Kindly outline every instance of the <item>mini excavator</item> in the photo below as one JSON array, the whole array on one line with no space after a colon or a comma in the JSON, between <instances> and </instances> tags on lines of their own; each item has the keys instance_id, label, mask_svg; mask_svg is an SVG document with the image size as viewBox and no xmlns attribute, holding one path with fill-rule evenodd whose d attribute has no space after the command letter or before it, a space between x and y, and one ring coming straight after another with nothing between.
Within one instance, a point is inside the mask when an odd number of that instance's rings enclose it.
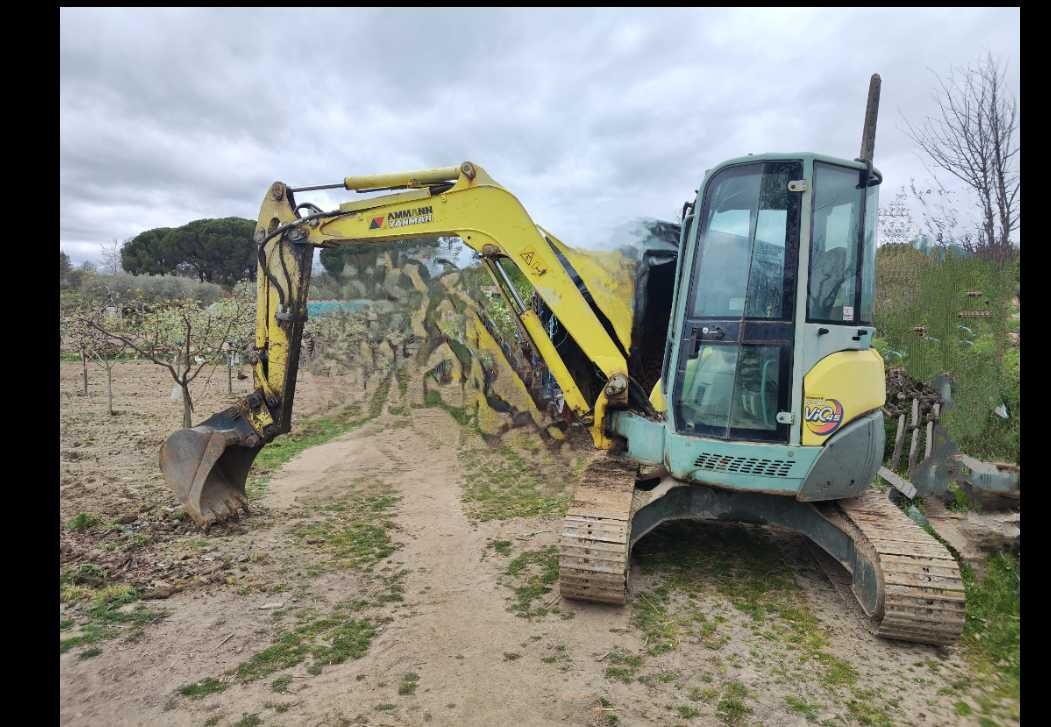
<instances>
[{"instance_id":1,"label":"mini excavator","mask_svg":"<svg viewBox=\"0 0 1051 727\"><path fill-rule=\"evenodd\" d=\"M964 621L964 590L957 563L947 550L872 486L884 453L885 366L872 346L879 174L872 164L881 79L872 75L859 158L849 160L812 153L760 153L726 161L707 171L696 198L684 204L675 265L616 265L600 255L572 248L532 220L516 197L474 163L416 172L347 177L339 184L294 188L275 181L262 202L255 234L258 257L254 392L195 427L174 432L161 447L161 471L188 512L201 527L236 514L244 506L246 477L258 452L277 436L289 432L314 248L455 235L479 254L534 349L557 382L569 410L589 427L595 448L605 451L587 468L560 529L560 591L567 598L616 604L625 603L632 547L666 520L691 519L769 524L802 533L850 573L852 592L879 637L946 645L960 637ZM336 187L357 192L390 192L344 203L331 212L295 201L295 193ZM542 315L521 299L508 275L509 265L517 267L537 291ZM658 468L659 477L639 477L640 465ZM560 344L552 343L550 319L557 321Z\"/></svg>"}]
</instances>

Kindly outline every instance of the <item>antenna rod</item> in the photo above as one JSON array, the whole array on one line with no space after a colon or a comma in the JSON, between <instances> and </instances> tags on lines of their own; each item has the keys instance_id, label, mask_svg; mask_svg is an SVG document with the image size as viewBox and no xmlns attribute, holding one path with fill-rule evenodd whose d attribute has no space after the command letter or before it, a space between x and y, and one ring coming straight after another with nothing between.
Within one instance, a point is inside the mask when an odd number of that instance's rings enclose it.
<instances>
[{"instance_id":1,"label":"antenna rod","mask_svg":"<svg viewBox=\"0 0 1051 727\"><path fill-rule=\"evenodd\" d=\"M874 154L875 135L881 87L881 79L879 74L872 74L870 81L862 138L861 148L859 161L865 162L871 165Z\"/></svg>"}]
</instances>

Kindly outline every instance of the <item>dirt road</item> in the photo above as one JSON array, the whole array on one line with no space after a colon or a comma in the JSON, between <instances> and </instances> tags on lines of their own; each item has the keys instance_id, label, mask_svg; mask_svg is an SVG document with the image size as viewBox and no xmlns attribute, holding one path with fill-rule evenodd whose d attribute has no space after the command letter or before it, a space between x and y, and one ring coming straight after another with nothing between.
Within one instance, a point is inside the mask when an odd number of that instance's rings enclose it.
<instances>
[{"instance_id":1,"label":"dirt road","mask_svg":"<svg viewBox=\"0 0 1051 727\"><path fill-rule=\"evenodd\" d=\"M106 614L118 633L61 654L61 715L67 725L406 725L967 724L1012 722L1002 706L980 704L962 651L879 641L867 634L858 610L841 597L802 538L753 528L686 523L665 526L641 542L634 553L632 597L624 608L564 602L557 598L557 514L551 505L573 486L574 461L549 455L493 452L441 408L406 409L402 414L385 413L343 436L299 454L267 482L254 516L204 536L182 523L137 557L197 575L172 596L91 610L100 597L63 604L63 635L85 633L93 614ZM71 474L64 493L63 519L85 506L73 492L80 480ZM304 401L326 401L309 380L304 382ZM503 517L535 506L538 517ZM82 569L87 556L68 560Z\"/></svg>"}]
</instances>

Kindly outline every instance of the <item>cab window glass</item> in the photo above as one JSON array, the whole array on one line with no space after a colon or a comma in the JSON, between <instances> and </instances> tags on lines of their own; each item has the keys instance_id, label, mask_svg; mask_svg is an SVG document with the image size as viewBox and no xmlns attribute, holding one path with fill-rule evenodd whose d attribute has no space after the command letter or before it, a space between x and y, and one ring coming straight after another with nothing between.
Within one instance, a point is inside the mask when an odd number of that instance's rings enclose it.
<instances>
[{"instance_id":1,"label":"cab window glass","mask_svg":"<svg viewBox=\"0 0 1051 727\"><path fill-rule=\"evenodd\" d=\"M858 242L862 192L859 186L860 174L855 170L815 162L815 180L810 271L808 291L808 315L811 320L839 322L856 322L857 314L855 307L857 274L859 269Z\"/></svg>"}]
</instances>

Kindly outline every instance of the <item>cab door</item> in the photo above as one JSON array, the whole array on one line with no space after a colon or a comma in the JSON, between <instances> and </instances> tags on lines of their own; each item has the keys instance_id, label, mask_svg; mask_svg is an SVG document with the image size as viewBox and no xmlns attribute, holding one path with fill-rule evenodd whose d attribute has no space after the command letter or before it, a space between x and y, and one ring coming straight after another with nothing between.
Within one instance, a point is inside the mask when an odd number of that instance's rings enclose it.
<instances>
[{"instance_id":1,"label":"cab door","mask_svg":"<svg viewBox=\"0 0 1051 727\"><path fill-rule=\"evenodd\" d=\"M801 194L789 190L789 182L804 178L801 161L765 161L731 166L718 171L706 184L696 225L697 240L677 363L676 387L673 398L677 431L686 434L723 439L788 442L790 423L777 413L791 411L794 310L797 275Z\"/></svg>"}]
</instances>

